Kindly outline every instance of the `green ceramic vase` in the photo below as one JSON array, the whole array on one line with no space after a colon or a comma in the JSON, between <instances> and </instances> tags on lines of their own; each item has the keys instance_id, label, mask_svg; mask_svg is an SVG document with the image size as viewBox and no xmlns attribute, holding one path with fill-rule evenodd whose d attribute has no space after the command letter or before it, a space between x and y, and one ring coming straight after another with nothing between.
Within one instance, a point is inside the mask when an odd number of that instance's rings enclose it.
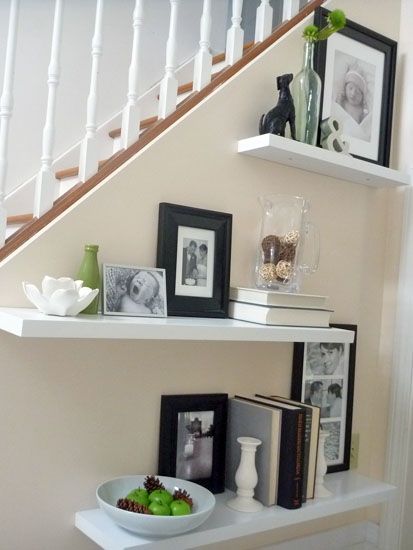
<instances>
[{"instance_id":1,"label":"green ceramic vase","mask_svg":"<svg viewBox=\"0 0 413 550\"><path fill-rule=\"evenodd\" d=\"M85 245L84 257L77 274L77 279L83 280L83 286L88 287L92 289L101 288L101 279L97 257L97 253L99 248L98 245ZM99 293L89 306L80 313L84 314L98 314L99 300L100 291Z\"/></svg>"}]
</instances>

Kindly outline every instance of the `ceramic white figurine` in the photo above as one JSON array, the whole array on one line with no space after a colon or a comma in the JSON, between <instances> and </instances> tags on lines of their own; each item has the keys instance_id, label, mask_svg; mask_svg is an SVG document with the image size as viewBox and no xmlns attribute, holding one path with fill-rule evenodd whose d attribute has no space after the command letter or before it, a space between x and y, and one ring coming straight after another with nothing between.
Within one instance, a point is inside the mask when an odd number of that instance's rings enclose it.
<instances>
[{"instance_id":1,"label":"ceramic white figurine","mask_svg":"<svg viewBox=\"0 0 413 550\"><path fill-rule=\"evenodd\" d=\"M316 474L315 489L314 498L323 498L332 496L332 492L327 489L324 485L324 477L327 471L327 466L325 458L325 441L329 434L328 432L320 430L319 438L318 451L317 463Z\"/></svg>"},{"instance_id":2,"label":"ceramic white figurine","mask_svg":"<svg viewBox=\"0 0 413 550\"><path fill-rule=\"evenodd\" d=\"M89 305L97 295L100 289L91 289L87 287L82 287L84 281L76 280L66 277L56 279L45 275L42 282L42 292L34 285L23 281L23 289L27 298L44 314L62 316L75 316Z\"/></svg>"},{"instance_id":3,"label":"ceramic white figurine","mask_svg":"<svg viewBox=\"0 0 413 550\"><path fill-rule=\"evenodd\" d=\"M254 494L254 489L258 481L257 471L255 465L255 456L257 447L262 443L260 439L249 437L238 437L237 440L241 447L241 457L239 465L235 475L235 482L237 486L237 496L227 502L228 506L238 511L247 512L257 512L264 508L262 504L253 498Z\"/></svg>"}]
</instances>

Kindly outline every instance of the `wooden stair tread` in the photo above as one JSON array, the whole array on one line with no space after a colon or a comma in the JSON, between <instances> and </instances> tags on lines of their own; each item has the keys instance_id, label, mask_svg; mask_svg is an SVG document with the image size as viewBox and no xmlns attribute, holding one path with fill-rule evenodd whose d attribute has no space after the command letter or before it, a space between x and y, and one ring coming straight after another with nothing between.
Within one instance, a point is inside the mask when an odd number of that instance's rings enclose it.
<instances>
[{"instance_id":1,"label":"wooden stair tread","mask_svg":"<svg viewBox=\"0 0 413 550\"><path fill-rule=\"evenodd\" d=\"M34 218L8 238L5 245L0 249L0 262L16 250L70 207L76 203L116 170L164 132L185 115L191 111L208 96L271 46L289 31L313 12L318 7L323 4L325 0L310 0L296 15L276 28L268 38L250 47L243 57L233 65L227 66L223 72L199 92L193 93L180 102L175 111L163 119L157 119L155 123L144 132L139 140L126 149L120 151L105 163L99 171L83 183L79 182L63 195L56 200L53 207L39 218Z\"/></svg>"},{"instance_id":2,"label":"wooden stair tread","mask_svg":"<svg viewBox=\"0 0 413 550\"><path fill-rule=\"evenodd\" d=\"M140 125L140 130L146 129L153 124L158 120L158 116L154 116L146 119L141 120ZM117 129L112 130L109 132L109 136L114 139L120 136L121 134L121 128L117 128Z\"/></svg>"},{"instance_id":3,"label":"wooden stair tread","mask_svg":"<svg viewBox=\"0 0 413 550\"><path fill-rule=\"evenodd\" d=\"M79 167L73 167L71 168L70 168L58 171L55 175L56 179L60 180L71 177L75 177L78 175L79 171ZM103 159L98 162L98 170L99 170L108 162L120 154L123 150L119 150L121 151L118 151L110 157L106 159Z\"/></svg>"},{"instance_id":4,"label":"wooden stair tread","mask_svg":"<svg viewBox=\"0 0 413 550\"><path fill-rule=\"evenodd\" d=\"M27 223L33 220L34 218L33 214L21 214L19 215L8 216L7 219L7 225L14 225Z\"/></svg>"},{"instance_id":5,"label":"wooden stair tread","mask_svg":"<svg viewBox=\"0 0 413 550\"><path fill-rule=\"evenodd\" d=\"M140 123L140 129L146 129L156 122L158 119L157 115L146 119L143 119ZM193 81L191 81L182 85L178 87L178 95L192 91L193 87ZM110 131L108 135L113 139L118 138L121 134L121 128L117 128ZM225 68L211 75L212 80L220 75ZM159 98L159 94L157 97Z\"/></svg>"},{"instance_id":6,"label":"wooden stair tread","mask_svg":"<svg viewBox=\"0 0 413 550\"><path fill-rule=\"evenodd\" d=\"M224 51L223 53L217 54L212 58L212 64L214 65L226 60L225 59L226 55ZM250 41L250 42L244 44L243 49L243 54L244 54L255 45L254 41Z\"/></svg>"}]
</instances>

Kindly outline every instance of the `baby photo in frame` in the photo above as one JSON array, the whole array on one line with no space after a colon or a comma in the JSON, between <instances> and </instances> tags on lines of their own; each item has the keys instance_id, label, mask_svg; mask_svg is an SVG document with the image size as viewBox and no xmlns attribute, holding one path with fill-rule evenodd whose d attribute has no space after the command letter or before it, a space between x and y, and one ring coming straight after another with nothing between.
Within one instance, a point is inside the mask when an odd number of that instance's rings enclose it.
<instances>
[{"instance_id":1,"label":"baby photo in frame","mask_svg":"<svg viewBox=\"0 0 413 550\"><path fill-rule=\"evenodd\" d=\"M165 269L108 264L103 264L103 313L107 315L154 317L167 317L167 311Z\"/></svg>"}]
</instances>

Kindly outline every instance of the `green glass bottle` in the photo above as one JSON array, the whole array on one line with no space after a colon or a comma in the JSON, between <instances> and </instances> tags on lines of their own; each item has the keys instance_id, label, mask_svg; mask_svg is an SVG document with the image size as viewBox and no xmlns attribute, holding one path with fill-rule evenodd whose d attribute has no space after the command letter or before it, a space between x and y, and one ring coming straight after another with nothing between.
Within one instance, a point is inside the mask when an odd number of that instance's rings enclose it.
<instances>
[{"instance_id":1,"label":"green glass bottle","mask_svg":"<svg viewBox=\"0 0 413 550\"><path fill-rule=\"evenodd\" d=\"M97 254L99 247L98 245L85 245L85 250L83 260L78 271L77 278L83 281L83 286L94 289L101 288L101 280L98 262L97 258ZM100 291L95 299L80 313L85 314L98 314L99 300Z\"/></svg>"},{"instance_id":2,"label":"green glass bottle","mask_svg":"<svg viewBox=\"0 0 413 550\"><path fill-rule=\"evenodd\" d=\"M309 42L305 42L304 47L304 51L303 68L294 78L291 85L291 92L293 97L295 109L296 140L307 144L316 145L319 121L319 117L321 93L321 80L319 76L313 68L314 48L314 43Z\"/></svg>"}]
</instances>

